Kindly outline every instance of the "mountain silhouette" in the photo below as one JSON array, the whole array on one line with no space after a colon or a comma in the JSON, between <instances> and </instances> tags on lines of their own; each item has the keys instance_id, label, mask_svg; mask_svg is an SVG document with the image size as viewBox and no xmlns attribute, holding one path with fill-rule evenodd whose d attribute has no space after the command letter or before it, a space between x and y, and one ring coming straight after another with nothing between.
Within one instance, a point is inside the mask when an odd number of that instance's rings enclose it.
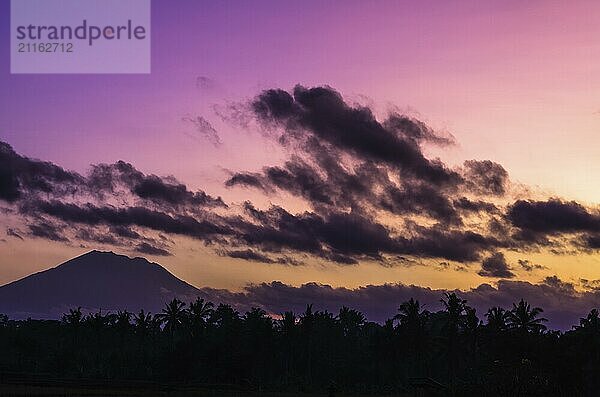
<instances>
[{"instance_id":1,"label":"mountain silhouette","mask_svg":"<svg viewBox=\"0 0 600 397\"><path fill-rule=\"evenodd\" d=\"M91 251L52 268L26 277L0 287L0 312L8 315L12 318L58 318L70 308L82 307L82 311L110 311L125 310L136 312L142 309L156 313L160 311L166 302L174 298L188 301L196 297L205 295L202 291L176 277L158 264L150 262L143 258L131 258L110 252Z\"/></svg>"}]
</instances>

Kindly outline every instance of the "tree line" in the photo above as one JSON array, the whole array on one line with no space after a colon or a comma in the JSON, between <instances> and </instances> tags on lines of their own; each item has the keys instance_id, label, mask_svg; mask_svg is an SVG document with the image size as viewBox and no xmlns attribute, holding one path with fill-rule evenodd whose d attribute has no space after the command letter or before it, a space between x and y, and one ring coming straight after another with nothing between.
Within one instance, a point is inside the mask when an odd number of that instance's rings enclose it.
<instances>
[{"instance_id":1,"label":"tree line","mask_svg":"<svg viewBox=\"0 0 600 397\"><path fill-rule=\"evenodd\" d=\"M274 318L258 307L242 314L227 304L216 305L199 299L187 304L175 298L159 313L153 314L142 311L136 314L127 312L82 314L81 309L72 309L59 320L11 320L0 314L0 371L13 371L71 378L189 382L236 385L254 390L317 391L371 393L400 392L411 389L415 382L437 384L450 394L465 396L568 395L596 395L600 387L600 314L595 308L569 331L562 332L546 329L542 308L532 307L522 299L510 309L492 307L480 319L469 303L452 292L441 298L442 310L430 313L417 300L411 299L401 304L395 315L382 324L367 321L363 313L343 306L337 314L313 309L309 304L303 313L286 312Z\"/></svg>"}]
</instances>

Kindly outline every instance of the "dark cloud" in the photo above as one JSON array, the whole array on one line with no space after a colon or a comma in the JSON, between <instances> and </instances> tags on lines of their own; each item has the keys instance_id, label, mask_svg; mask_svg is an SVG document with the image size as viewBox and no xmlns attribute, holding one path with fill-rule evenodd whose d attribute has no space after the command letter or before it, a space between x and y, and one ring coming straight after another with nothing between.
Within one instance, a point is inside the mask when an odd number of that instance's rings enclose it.
<instances>
[{"instance_id":1,"label":"dark cloud","mask_svg":"<svg viewBox=\"0 0 600 397\"><path fill-rule=\"evenodd\" d=\"M579 280L580 282L580 286L586 290L599 291L600 291L600 280L596 279L597 280L593 280L583 279L583 278Z\"/></svg>"},{"instance_id":2,"label":"dark cloud","mask_svg":"<svg viewBox=\"0 0 600 397\"><path fill-rule=\"evenodd\" d=\"M386 169L371 162L364 162L358 165L351 171L343 167L331 152L321 145L314 142L311 146L312 165L297 156L288 161L281 167L265 167L262 173L236 173L226 182L227 186L243 185L260 189L267 193L279 189L304 198L319 212L329 212L335 209L346 209L362 211L369 207L399 215L407 215L426 216L443 223L461 225L461 219L448 196L438 187L412 180L405 180L401 185L392 181Z\"/></svg>"},{"instance_id":3,"label":"dark cloud","mask_svg":"<svg viewBox=\"0 0 600 397\"><path fill-rule=\"evenodd\" d=\"M0 168L0 199L9 202L13 202L19 198L21 193L19 189L20 185L19 181L15 175L8 169L4 168Z\"/></svg>"},{"instance_id":4,"label":"dark cloud","mask_svg":"<svg viewBox=\"0 0 600 397\"><path fill-rule=\"evenodd\" d=\"M518 263L524 271L531 272L535 270L543 270L548 268L545 266L533 263L528 260L524 260L520 259L519 258Z\"/></svg>"},{"instance_id":5,"label":"dark cloud","mask_svg":"<svg viewBox=\"0 0 600 397\"><path fill-rule=\"evenodd\" d=\"M21 240L25 240L24 239L21 235L23 233L13 228L7 228L6 231L6 235L9 236L14 237Z\"/></svg>"},{"instance_id":6,"label":"dark cloud","mask_svg":"<svg viewBox=\"0 0 600 397\"><path fill-rule=\"evenodd\" d=\"M260 307L272 314L280 314L290 309L297 313L303 312L308 304L314 304L314 310L328 310L334 312L343 306L354 308L366 314L367 318L372 321L383 322L394 315L401 303L411 298L417 299L430 311L441 310L440 298L447 292L455 292L476 310L481 319L489 307L498 306L510 309L513 303L525 298L533 307L542 307L551 328L567 330L592 309L600 306L600 291L577 292L572 284L563 281L555 277L549 277L537 285L525 281L499 280L496 288L486 283L468 291L436 289L400 284L370 285L351 289L342 287L336 288L326 285L310 283L299 286L292 286L279 282L263 283L248 286L243 292L238 293L207 288L203 289L209 299L227 302L244 311L252 306Z\"/></svg>"},{"instance_id":7,"label":"dark cloud","mask_svg":"<svg viewBox=\"0 0 600 397\"><path fill-rule=\"evenodd\" d=\"M63 221L79 223L88 225L135 226L143 227L162 232L183 235L205 240L209 240L215 236L231 234L229 229L206 220L198 220L190 216L180 215L172 215L142 207L117 208L108 206L100 207L89 204L81 206L56 201L46 202L41 201L32 203L22 210L45 213Z\"/></svg>"},{"instance_id":8,"label":"dark cloud","mask_svg":"<svg viewBox=\"0 0 600 397\"><path fill-rule=\"evenodd\" d=\"M266 134L274 137L285 146L291 146L297 154L282 166L263 167L262 172L237 172L226 182L227 186L242 185L260 189L267 193L277 190L283 190L306 199L316 212L325 216L340 209L363 213L369 210L386 211L396 215L412 217L426 217L446 225L462 226L462 215L472 211L487 215L499 212L494 204L481 200L471 200L458 194L466 192L494 196L505 195L509 175L502 166L491 161L467 160L461 172L465 178L447 167L439 160L429 160L423 155L421 144L425 142L443 145L453 144L453 137L439 135L419 120L394 113L382 122L378 121L369 108L349 105L338 92L328 87L307 88L297 85L292 92L276 89L263 91L251 104L251 110L261 123L268 127Z\"/></svg>"},{"instance_id":9,"label":"dark cloud","mask_svg":"<svg viewBox=\"0 0 600 397\"><path fill-rule=\"evenodd\" d=\"M244 250L237 250L225 251L222 253L224 256L228 256L232 258L269 263L273 263L272 259L265 255L250 249Z\"/></svg>"},{"instance_id":10,"label":"dark cloud","mask_svg":"<svg viewBox=\"0 0 600 397\"><path fill-rule=\"evenodd\" d=\"M484 259L481 265L481 270L477 273L481 276L486 277L509 278L514 278L515 274L512 272L510 267L506 261L504 254L500 252L492 253L488 258Z\"/></svg>"},{"instance_id":11,"label":"dark cloud","mask_svg":"<svg viewBox=\"0 0 600 397\"><path fill-rule=\"evenodd\" d=\"M278 252L282 250L292 250L311 254L345 264L356 263L356 257L367 257L373 259L380 259L383 252L394 252L401 249L401 245L390 235L390 231L382 225L371 221L358 214L333 213L325 217L309 212L297 215L293 215L280 207L273 207L266 211L258 210L248 203L246 207L246 211L256 223L246 222L239 222L237 226L241 239L251 246L258 246L267 251Z\"/></svg>"},{"instance_id":12,"label":"dark cloud","mask_svg":"<svg viewBox=\"0 0 600 397\"><path fill-rule=\"evenodd\" d=\"M440 262L437 266L437 270L453 270L459 272L466 272L468 271L466 267L461 265L457 265L456 263L444 262Z\"/></svg>"},{"instance_id":13,"label":"dark cloud","mask_svg":"<svg viewBox=\"0 0 600 397\"><path fill-rule=\"evenodd\" d=\"M404 253L422 257L440 258L462 262L467 262L479 260L482 252L503 245L499 241L471 231L448 230L440 226L428 228L420 228L420 235L407 239L403 239L403 244L405 249Z\"/></svg>"},{"instance_id":14,"label":"dark cloud","mask_svg":"<svg viewBox=\"0 0 600 397\"><path fill-rule=\"evenodd\" d=\"M130 164L122 161L111 164L101 164L93 166L86 183L95 193L115 195L120 187L124 188L139 198L149 200L158 205L200 207L209 206L225 207L224 203L220 197L214 198L201 191L193 192L188 190L186 186L171 177L165 178L154 175L145 175Z\"/></svg>"},{"instance_id":15,"label":"dark cloud","mask_svg":"<svg viewBox=\"0 0 600 397\"><path fill-rule=\"evenodd\" d=\"M460 224L462 222L453 205L450 200L437 189L428 185L406 185L401 188L390 186L387 188L381 200L381 207L393 213L402 215L415 214L425 215L444 223Z\"/></svg>"},{"instance_id":16,"label":"dark cloud","mask_svg":"<svg viewBox=\"0 0 600 397\"><path fill-rule=\"evenodd\" d=\"M198 76L196 79L196 88L200 89L201 90L211 90L215 88L216 86L216 82L212 79L208 77L204 76Z\"/></svg>"},{"instance_id":17,"label":"dark cloud","mask_svg":"<svg viewBox=\"0 0 600 397\"><path fill-rule=\"evenodd\" d=\"M585 247L592 249L600 249L600 233L597 234L587 235L583 237L583 243Z\"/></svg>"},{"instance_id":18,"label":"dark cloud","mask_svg":"<svg viewBox=\"0 0 600 397\"><path fill-rule=\"evenodd\" d=\"M257 188L266 191L267 189L263 184L262 179L263 179L262 175L256 173L240 172L233 174L225 183L226 187L231 187L239 185L249 187Z\"/></svg>"},{"instance_id":19,"label":"dark cloud","mask_svg":"<svg viewBox=\"0 0 600 397\"><path fill-rule=\"evenodd\" d=\"M122 226L112 226L108 229L111 234L130 239L140 239L141 235L134 230L128 227Z\"/></svg>"},{"instance_id":20,"label":"dark cloud","mask_svg":"<svg viewBox=\"0 0 600 397\"><path fill-rule=\"evenodd\" d=\"M497 196L500 196L505 194L508 181L508 173L500 164L487 160L482 161L474 160L469 160L464 162L465 172L465 183L469 186L471 190L484 194L489 194Z\"/></svg>"},{"instance_id":21,"label":"dark cloud","mask_svg":"<svg viewBox=\"0 0 600 397\"><path fill-rule=\"evenodd\" d=\"M301 215L297 217L289 213L280 207L273 207L266 211L257 210L251 203L245 203L245 212L251 217L251 221L240 219L232 221L242 240L247 244L251 246L259 246L265 250L276 252L287 249L311 253L318 253L321 249L320 243L315 236L308 234L312 222L312 218L319 218L317 215L305 217Z\"/></svg>"},{"instance_id":22,"label":"dark cloud","mask_svg":"<svg viewBox=\"0 0 600 397\"><path fill-rule=\"evenodd\" d=\"M188 204L204 206L208 205L225 206L221 199L214 199L202 191L193 193L187 190L186 186L182 184L172 184L166 183L161 178L154 176L148 176L141 180L133 188L133 192L141 198L165 202L176 205L179 204Z\"/></svg>"},{"instance_id":23,"label":"dark cloud","mask_svg":"<svg viewBox=\"0 0 600 397\"><path fill-rule=\"evenodd\" d=\"M186 116L181 119L185 122L191 123L194 127L196 132L206 139L215 146L220 146L222 143L218 132L217 131L208 120L201 116ZM190 135L191 137L196 138L196 135Z\"/></svg>"},{"instance_id":24,"label":"dark cloud","mask_svg":"<svg viewBox=\"0 0 600 397\"><path fill-rule=\"evenodd\" d=\"M4 142L0 142L0 199L10 203L14 202L21 198L24 193L30 194L47 193L45 194L72 192L73 186L82 182L83 178L79 175L75 173L69 172L51 163L31 159L20 155L15 152L11 146Z\"/></svg>"},{"instance_id":25,"label":"dark cloud","mask_svg":"<svg viewBox=\"0 0 600 397\"><path fill-rule=\"evenodd\" d=\"M29 229L29 234L32 236L58 242L68 242L69 240L63 233L62 229L55 225L49 222L45 221L40 221L39 223L33 224L28 225Z\"/></svg>"},{"instance_id":26,"label":"dark cloud","mask_svg":"<svg viewBox=\"0 0 600 397\"><path fill-rule=\"evenodd\" d=\"M319 256L324 259L343 265L357 265L359 262L355 257L337 252L322 252ZM380 259L382 258L377 258Z\"/></svg>"},{"instance_id":27,"label":"dark cloud","mask_svg":"<svg viewBox=\"0 0 600 397\"><path fill-rule=\"evenodd\" d=\"M94 186L99 193L119 197L123 190L157 206L98 206L90 203L78 204L58 201L28 200L19 207L23 215L30 216L45 215L66 222L79 224L96 228L102 225L109 228L99 232L83 228L74 234L80 240L117 245L131 244L127 240L136 240L135 244L150 244L146 238L130 228L138 227L165 233L183 235L209 242L218 241L256 248L250 251L259 256L254 259L267 263L290 263L289 257L272 258L265 253L285 252L307 254L342 264L355 264L364 259L376 260L385 265L393 256L408 255L423 258L436 258L464 262L480 260L482 253L498 248L509 248L513 246L511 242L468 230L450 228L441 225L462 226L461 218L457 214L457 209L493 211L496 207L483 201L471 201L463 197L452 201L440 190L428 184L413 182L395 187L386 172L372 163L365 162L350 171L335 163L331 154L320 145L315 144L315 163L328 166L325 174L299 158L294 158L281 167L265 167L265 173L246 182L278 187L305 197L311 202L329 206L327 210L314 204L318 211L293 214L277 206L261 212L248 203L246 210L249 220L242 217L219 217L203 209L217 206L226 208L222 200L213 198L202 192L193 193L173 178L162 178L152 175L145 175L126 162L95 166L85 182L86 186ZM425 227L414 225L399 231L374 221L364 210L369 203L377 203L377 207L401 215L429 216L442 224ZM35 223L30 231L38 237L66 241L66 237L58 231L41 230ZM375 181L379 187L378 192L364 183ZM353 211L345 212L335 209L349 207ZM190 208L195 208L191 214L182 214Z\"/></svg>"},{"instance_id":28,"label":"dark cloud","mask_svg":"<svg viewBox=\"0 0 600 397\"><path fill-rule=\"evenodd\" d=\"M202 191L192 192L174 178L143 174L130 164L120 161L114 164L102 164L93 166L89 175L85 177L73 172L66 171L60 167L48 162L33 160L18 154L6 143L0 141L0 199L12 203L19 201L27 202L38 199L41 193L44 198L65 199L72 199L78 195L82 196L89 195L100 197L118 197L125 201L129 198L124 196L122 190L131 193L132 197L148 201L159 207L185 206L189 210L194 211L202 207L226 207L221 198L214 198Z\"/></svg>"},{"instance_id":29,"label":"dark cloud","mask_svg":"<svg viewBox=\"0 0 600 397\"><path fill-rule=\"evenodd\" d=\"M312 165L298 156L294 156L282 166L263 167L262 173L240 172L234 174L225 184L230 187L237 185L260 189L268 194L278 190L286 191L307 200L312 207L324 211L331 207L335 208L358 209L365 207L368 201L372 204L377 204L376 195L374 189L391 183L387 176L386 171L369 162L364 162L358 165L351 171L343 167L334 154L314 141L311 145Z\"/></svg>"},{"instance_id":30,"label":"dark cloud","mask_svg":"<svg viewBox=\"0 0 600 397\"><path fill-rule=\"evenodd\" d=\"M399 136L401 136L411 140L417 144L424 142L426 142L442 146L448 146L456 144L453 136L449 134L443 135L439 134L421 121L404 115L393 113L388 118L383 124L386 130L394 132Z\"/></svg>"},{"instance_id":31,"label":"dark cloud","mask_svg":"<svg viewBox=\"0 0 600 397\"><path fill-rule=\"evenodd\" d=\"M146 242L142 242L137 245L135 249L138 252L144 254L156 256L171 256L172 254L167 250L163 248L157 247Z\"/></svg>"},{"instance_id":32,"label":"dark cloud","mask_svg":"<svg viewBox=\"0 0 600 397\"><path fill-rule=\"evenodd\" d=\"M331 215L326 219L320 219L310 216L305 219L309 222L314 221L312 229L316 232L319 241L324 241L335 252L345 254L353 254L366 255L375 258L379 258L381 252L393 252L397 251L399 247L390 234L390 230L381 224L371 221L364 217L357 214L336 213Z\"/></svg>"},{"instance_id":33,"label":"dark cloud","mask_svg":"<svg viewBox=\"0 0 600 397\"><path fill-rule=\"evenodd\" d=\"M246 249L244 250L223 250L219 252L221 255L226 256L233 258L272 264L297 265L301 265L300 262L289 257L280 257L272 258L266 255L251 249Z\"/></svg>"},{"instance_id":34,"label":"dark cloud","mask_svg":"<svg viewBox=\"0 0 600 397\"><path fill-rule=\"evenodd\" d=\"M254 118L252 115L253 113L247 103L233 102L228 102L223 105L215 104L211 107L216 116L220 118L223 122L228 123L236 127L240 127L246 130L249 128L252 123Z\"/></svg>"},{"instance_id":35,"label":"dark cloud","mask_svg":"<svg viewBox=\"0 0 600 397\"><path fill-rule=\"evenodd\" d=\"M305 88L297 85L291 94L283 90L275 89L265 91L258 96L252 104L252 109L261 122L284 126L284 131L280 138L280 142L298 141L303 143L311 138L315 138L342 151L350 153L362 159L383 162L422 179L438 184L460 181L459 175L447 169L441 162L431 161L425 158L415 141L424 137L422 123L416 124L410 119L400 116L395 116L386 124L391 124L394 128L388 129L376 119L369 108L349 106L338 92L328 87Z\"/></svg>"},{"instance_id":36,"label":"dark cloud","mask_svg":"<svg viewBox=\"0 0 600 397\"><path fill-rule=\"evenodd\" d=\"M329 186L322 178L315 169L298 159L286 162L285 168L279 167L266 167L264 171L265 182L272 186L304 197L312 203L333 204L334 192L329 190Z\"/></svg>"},{"instance_id":37,"label":"dark cloud","mask_svg":"<svg viewBox=\"0 0 600 397\"><path fill-rule=\"evenodd\" d=\"M93 243L93 247L97 247L97 244L118 246L126 249L130 249L136 252L149 255L160 256L171 256L166 243L162 241L158 242L151 238L145 237L134 231L130 227L120 226L101 227L97 225L89 227L83 225L72 229L76 229L75 237L79 240L84 242Z\"/></svg>"},{"instance_id":38,"label":"dark cloud","mask_svg":"<svg viewBox=\"0 0 600 397\"><path fill-rule=\"evenodd\" d=\"M592 213L580 204L573 201L569 202L563 201L559 199L551 199L546 201L534 201L518 200L508 209L507 218L513 225L523 230L537 233L574 232L600 232L600 215Z\"/></svg>"},{"instance_id":39,"label":"dark cloud","mask_svg":"<svg viewBox=\"0 0 600 397\"><path fill-rule=\"evenodd\" d=\"M573 283L563 281L555 275L546 277L543 281L543 284L550 286L554 290L570 296L575 296L577 293L575 287Z\"/></svg>"},{"instance_id":40,"label":"dark cloud","mask_svg":"<svg viewBox=\"0 0 600 397\"><path fill-rule=\"evenodd\" d=\"M277 252L283 249L288 249L312 254L342 263L356 263L359 258L382 260L382 254L402 254L461 261L477 260L483 250L500 245L497 241L473 232L449 230L442 227L420 228L415 230L416 235L411 237L395 236L389 228L357 213L347 213L333 212L325 216L310 212L294 215L279 207L273 207L266 211L260 211L247 202L246 211L256 223L238 221L236 228L241 234L240 238L252 246L258 246L265 250Z\"/></svg>"},{"instance_id":41,"label":"dark cloud","mask_svg":"<svg viewBox=\"0 0 600 397\"><path fill-rule=\"evenodd\" d=\"M379 121L370 108L347 103L338 92L328 87L307 88L298 86L292 91L267 90L245 105L229 104L225 112L235 118L260 122L263 133L294 152L283 163L263 166L259 171L234 171L224 185L256 188L267 194L285 192L308 203L304 212L292 213L278 205L259 210L251 203L244 204L242 212L201 190L193 191L173 177L145 174L126 162L93 165L90 172L84 176L66 171L55 165L20 156L4 143L0 149L0 177L0 199L12 203L6 207L22 216L25 224L32 225L31 234L52 239L65 238L64 233L75 240L134 247L144 244L161 249L174 244L169 235L187 236L215 245L215 250L232 257L269 263L291 263L291 258L306 255L349 266L368 259L390 267L401 257L409 260L432 259L436 261L479 262L484 257L502 250L528 251L547 246L556 251L598 249L600 215L574 202L521 200L509 206L499 204L501 196L506 196L509 183L507 171L492 160L471 160L453 171L438 159L429 159L422 153L425 144L453 145L453 136L438 133L419 120L395 113ZM511 277L510 268L493 259L495 254L484 260L482 274L497 277ZM45 232L39 229L41 220L69 225L68 231ZM190 117L188 121L212 135L214 128L202 117ZM580 233L562 238L561 233Z\"/></svg>"},{"instance_id":42,"label":"dark cloud","mask_svg":"<svg viewBox=\"0 0 600 397\"><path fill-rule=\"evenodd\" d=\"M465 197L460 198L453 201L453 203L455 208L465 211L474 212L497 213L498 211L497 206L492 203L479 200L471 200Z\"/></svg>"},{"instance_id":43,"label":"dark cloud","mask_svg":"<svg viewBox=\"0 0 600 397\"><path fill-rule=\"evenodd\" d=\"M203 211L205 207L224 206L222 200L213 198L201 192L193 193L172 178L162 178L141 173L128 163L118 162L111 165L95 165L88 177L79 180L82 188L101 196L127 198L123 192L156 205L137 206L133 203L122 206L101 206L90 203L79 204L56 200L30 199L22 202L19 208L22 214L29 217L50 216L60 221L83 225L72 234L80 240L117 245L129 244L122 239L144 241L144 237L130 227L139 227L166 233L184 235L207 241L212 241L226 238L235 243L259 247L268 252L288 251L311 254L324 259L344 264L356 264L362 257L384 262L384 254L409 254L428 257L437 256L448 259L476 258L485 241L482 236L455 231L444 233L424 230L408 238L393 235L392 230L382 224L372 221L359 211L349 213L336 211L322 213L310 212L294 215L276 206L267 211L250 210L251 222L234 217L225 219ZM372 176L371 180L385 180L376 167L366 163L355 169L353 174L341 168L332 167L330 178L344 182L343 187L353 186L352 194L340 190L326 194L329 185L307 164L296 158L286 164L287 177L274 167L268 168L269 181L290 190L295 183L299 192L305 192L311 200L326 203L328 196L335 197L338 202L355 203L373 194L363 184L370 180L361 175ZM452 219L451 204L425 186L420 190L395 192L395 210L400 211L399 206L443 219ZM41 230L38 224L33 224L31 232L37 236L55 240L67 240L61 233ZM325 165L333 161L328 153L322 152L317 160ZM182 205L187 209L194 205L194 212L188 215L179 210ZM286 263L291 261L270 258L277 263ZM429 203L420 202L431 196L435 198ZM103 230L91 230L100 226L109 227ZM462 246L456 249L457 241ZM205 217L219 220L214 222Z\"/></svg>"},{"instance_id":44,"label":"dark cloud","mask_svg":"<svg viewBox=\"0 0 600 397\"><path fill-rule=\"evenodd\" d=\"M92 228L80 228L76 234L77 238L84 241L97 243L104 244L108 244L117 246L121 246L125 244L124 242L115 235L101 231L98 231Z\"/></svg>"}]
</instances>

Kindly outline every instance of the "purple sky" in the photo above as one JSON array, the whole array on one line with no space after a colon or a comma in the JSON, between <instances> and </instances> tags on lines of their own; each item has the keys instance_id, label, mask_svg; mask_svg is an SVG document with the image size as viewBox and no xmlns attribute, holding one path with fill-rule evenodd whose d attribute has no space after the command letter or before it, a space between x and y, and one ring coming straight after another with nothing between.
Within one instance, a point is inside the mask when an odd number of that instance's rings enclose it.
<instances>
[{"instance_id":1,"label":"purple sky","mask_svg":"<svg viewBox=\"0 0 600 397\"><path fill-rule=\"evenodd\" d=\"M246 102L265 89L328 85L342 94L347 102L368 105L380 119L393 109L424 121L435 130L455 136L457 146L423 148L428 157L440 157L450 168L472 158L496 161L507 170L516 191L514 198L560 198L578 201L592 212L598 210L600 159L600 6L597 2L523 1L421 1L363 1L323 2L154 0L152 4L152 72L148 75L9 75L9 1L0 1L0 53L5 54L0 65L0 138L22 155L45 160L84 174L90 165L125 160L146 174L173 175L193 190L200 189L235 205L249 199L264 207L271 202L295 211L306 208L284 194L271 197L250 190L225 188L224 183L234 170L259 171L263 166L281 164L290 153L257 131L247 130L221 120L215 112L229 104ZM320 263L301 269L222 258L209 249L177 241L174 256L159 260L177 274L195 284L238 289L249 282L280 280L294 284L312 281L355 287L369 283L404 282L439 288L473 288L484 280L476 270L450 272L428 269L386 268L367 261L349 269ZM9 241L0 260L0 284L54 264L86 249L54 242ZM527 253L527 258L547 267L543 272L518 274L532 283L553 274L576 284L581 279L600 279L598 252L594 251L568 256L541 251ZM201 115L217 129L222 145L215 145L198 134L189 120ZM506 253L514 267L521 253Z\"/></svg>"},{"instance_id":2,"label":"purple sky","mask_svg":"<svg viewBox=\"0 0 600 397\"><path fill-rule=\"evenodd\" d=\"M232 141L238 142L238 134L230 140L224 130L225 154L203 144L193 148L199 157L184 165L172 159L191 145L180 133L187 127L180 118L187 114L206 114L206 107L225 99L236 100L254 95L262 88L328 84L350 97L369 96L382 111L390 104L415 111L435 127L451 131L462 145L453 153L443 155L453 161L478 157L494 159L505 165L515 179L581 200L596 201L600 193L592 178L598 171L598 141L593 139L600 122L597 73L600 48L598 41L600 14L592 10L599 7L594 2L579 2L562 7L560 2L460 2L456 3L430 2L372 2L315 3L295 2L205 2L201 7L195 1L152 2L152 75L8 75L8 58L1 64L0 135L23 153L60 162L63 166L83 170L89 163L127 158L143 169L177 175L192 184L206 184L198 170L212 173L216 164L228 167L254 162L246 156L262 157L266 148L254 139L240 141L251 146L242 159ZM209 92L197 90L195 82L198 76L209 77L215 86ZM8 23L2 23L2 52L8 53ZM3 18L8 18L8 1L1 3ZM541 160L553 158L552 165Z\"/></svg>"}]
</instances>

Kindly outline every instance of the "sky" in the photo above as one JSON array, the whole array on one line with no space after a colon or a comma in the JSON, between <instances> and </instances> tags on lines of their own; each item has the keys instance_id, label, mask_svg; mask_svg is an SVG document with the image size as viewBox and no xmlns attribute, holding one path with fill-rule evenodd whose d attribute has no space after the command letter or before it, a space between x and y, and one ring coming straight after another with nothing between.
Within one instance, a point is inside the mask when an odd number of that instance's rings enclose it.
<instances>
[{"instance_id":1,"label":"sky","mask_svg":"<svg viewBox=\"0 0 600 397\"><path fill-rule=\"evenodd\" d=\"M194 285L240 291L250 283L280 281L293 287L312 282L347 288L394 283L444 289L473 289L484 283L497 287L500 280L550 286L555 277L575 294L594 290L594 280L600 280L600 188L597 180L600 169L600 12L598 2L520 1L325 2L231 1L152 1L151 73L147 75L11 75L9 69L9 1L0 1L0 140L11 146L1 153L17 185L16 196L10 196L10 183L3 186L0 274L0 285L50 267L93 248L149 257ZM127 211L141 206L174 218L185 216L219 230L159 226L137 219L126 224L92 213L92 207ZM38 178L53 186L50 193L34 183ZM52 165L69 174L62 179L56 170L40 173ZM456 244L466 252L447 252ZM120 160L132 165L128 169L115 163ZM78 208L57 208L61 202Z\"/></svg>"}]
</instances>

